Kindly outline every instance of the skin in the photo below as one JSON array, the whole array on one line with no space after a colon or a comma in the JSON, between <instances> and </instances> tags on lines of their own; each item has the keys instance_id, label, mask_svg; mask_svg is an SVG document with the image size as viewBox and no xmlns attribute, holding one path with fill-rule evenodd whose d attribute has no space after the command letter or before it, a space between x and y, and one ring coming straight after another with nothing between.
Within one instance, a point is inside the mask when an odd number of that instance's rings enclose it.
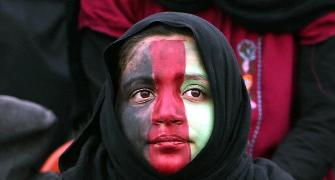
<instances>
[{"instance_id":1,"label":"skin","mask_svg":"<svg viewBox=\"0 0 335 180\"><path fill-rule=\"evenodd\" d=\"M118 111L125 134L137 152L145 158L154 169L163 174L169 175L177 172L187 165L205 146L211 134L213 127L213 103L211 98L209 84L206 72L203 66L193 38L182 35L161 36L155 35L144 39L135 45L134 50L131 52L129 61L121 75L120 86L117 97Z\"/></svg>"}]
</instances>

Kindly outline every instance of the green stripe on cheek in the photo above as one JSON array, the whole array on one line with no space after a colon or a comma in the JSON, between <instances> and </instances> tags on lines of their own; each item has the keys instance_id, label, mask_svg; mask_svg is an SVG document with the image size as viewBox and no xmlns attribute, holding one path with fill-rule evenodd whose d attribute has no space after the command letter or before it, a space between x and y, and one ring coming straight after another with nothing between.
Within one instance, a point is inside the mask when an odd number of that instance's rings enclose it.
<instances>
[{"instance_id":1,"label":"green stripe on cheek","mask_svg":"<svg viewBox=\"0 0 335 180\"><path fill-rule=\"evenodd\" d=\"M183 99L185 107L185 112L189 127L189 138L195 142L191 146L191 157L192 159L204 148L208 141L211 135L213 127L214 121L214 110L213 103L211 97L205 101L201 102L191 102L187 100ZM207 78L207 74L201 62L200 56L195 45L194 41L190 42L189 40L184 42L186 53L186 60L185 75L199 75L203 77ZM195 84L204 85L199 80L197 84L196 82L197 80L185 80L183 86L186 87L190 84ZM208 93L208 94L211 88L207 87Z\"/></svg>"},{"instance_id":2,"label":"green stripe on cheek","mask_svg":"<svg viewBox=\"0 0 335 180\"><path fill-rule=\"evenodd\" d=\"M195 156L204 148L208 141L211 135L213 127L213 118L214 120L213 113L213 104L210 100L205 103L197 104L184 100L185 110L187 120L188 118L189 132L189 136L195 143L191 143L191 157L193 160Z\"/></svg>"}]
</instances>

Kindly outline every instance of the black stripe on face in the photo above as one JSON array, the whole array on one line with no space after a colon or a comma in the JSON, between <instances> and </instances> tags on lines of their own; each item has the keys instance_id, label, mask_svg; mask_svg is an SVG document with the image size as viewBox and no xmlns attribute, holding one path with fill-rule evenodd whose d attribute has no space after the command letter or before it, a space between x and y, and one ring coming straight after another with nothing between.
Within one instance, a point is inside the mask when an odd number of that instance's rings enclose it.
<instances>
[{"instance_id":1,"label":"black stripe on face","mask_svg":"<svg viewBox=\"0 0 335 180\"><path fill-rule=\"evenodd\" d=\"M131 96L133 92L139 89L150 89L154 91L155 87L154 82L152 75L152 62L150 56L150 51L148 46L141 45L145 47L140 47L136 50L126 66L121 76L119 88L116 101L116 109L123 128L125 134L129 141L133 145L137 152L143 155L148 156L147 141L147 136L149 131L151 127L151 113L154 106L152 102L147 102L139 105L131 102Z\"/></svg>"}]
</instances>

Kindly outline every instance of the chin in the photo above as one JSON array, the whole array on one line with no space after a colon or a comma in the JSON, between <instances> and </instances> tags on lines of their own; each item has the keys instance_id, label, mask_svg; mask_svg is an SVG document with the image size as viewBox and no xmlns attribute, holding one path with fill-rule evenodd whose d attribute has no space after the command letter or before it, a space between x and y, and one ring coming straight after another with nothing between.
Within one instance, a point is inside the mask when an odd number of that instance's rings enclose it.
<instances>
[{"instance_id":1,"label":"chin","mask_svg":"<svg viewBox=\"0 0 335 180\"><path fill-rule=\"evenodd\" d=\"M185 161L185 157L181 157L177 155L161 155L157 157L156 157L154 162L151 162L151 164L155 170L162 174L167 175L171 175L176 173L186 166L189 162L189 160L187 161Z\"/></svg>"},{"instance_id":2,"label":"chin","mask_svg":"<svg viewBox=\"0 0 335 180\"><path fill-rule=\"evenodd\" d=\"M157 144L152 144L149 148L149 162L154 169L160 173L166 175L170 175L175 173L179 171L183 168L191 161L190 148L189 144L187 143L181 143L177 144L173 143L161 143Z\"/></svg>"}]
</instances>

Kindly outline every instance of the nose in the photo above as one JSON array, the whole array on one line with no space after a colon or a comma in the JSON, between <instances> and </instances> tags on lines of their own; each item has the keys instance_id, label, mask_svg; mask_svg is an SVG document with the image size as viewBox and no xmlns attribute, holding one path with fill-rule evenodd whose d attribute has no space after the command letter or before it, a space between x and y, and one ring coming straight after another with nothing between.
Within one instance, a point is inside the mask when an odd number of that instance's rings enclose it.
<instances>
[{"instance_id":1,"label":"nose","mask_svg":"<svg viewBox=\"0 0 335 180\"><path fill-rule=\"evenodd\" d=\"M152 123L155 125L181 125L185 123L186 121L184 104L180 96L178 95L173 95L175 96L169 95L158 96L156 103L155 103L153 112L152 117Z\"/></svg>"}]
</instances>

